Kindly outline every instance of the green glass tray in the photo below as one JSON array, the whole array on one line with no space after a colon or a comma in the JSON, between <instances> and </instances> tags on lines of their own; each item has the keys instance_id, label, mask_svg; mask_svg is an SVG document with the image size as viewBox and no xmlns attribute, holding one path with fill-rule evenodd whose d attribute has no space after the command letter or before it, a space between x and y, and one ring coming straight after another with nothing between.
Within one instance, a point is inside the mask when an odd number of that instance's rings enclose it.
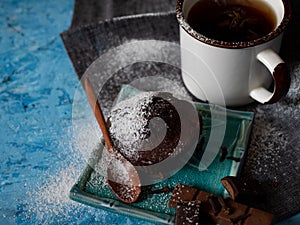
<instances>
[{"instance_id":1,"label":"green glass tray","mask_svg":"<svg viewBox=\"0 0 300 225\"><path fill-rule=\"evenodd\" d=\"M124 204L117 199L106 184L105 179L94 169L101 157L103 149L102 145L97 149L93 153L90 161L81 175L77 182L70 191L70 198L81 203L113 212L134 217L153 222L157 224L173 224L175 211L167 206L171 193L167 194L149 194L149 190L158 189L167 186L174 188L176 184L180 183L196 187L218 195L226 196L227 194L225 190L221 184L220 179L226 176L237 176L242 166L251 130L254 114L250 112L231 110L217 106L201 103L194 103L198 113L202 115L203 123L202 139L203 143L202 147L206 152L211 150L206 148L208 141L215 141L208 138L214 129L218 129L218 126L224 126L224 117L226 120L226 126L224 138L221 146L228 148L228 155L237 160L226 159L221 162L220 157L223 155L221 149L217 149L216 156L210 165L206 168L198 164L202 155L198 156L199 150L196 150L193 156L188 163L177 173L168 179L154 185L142 187L142 194L138 202L130 204ZM139 91L127 85L123 86L119 95L118 101L128 98ZM213 115L214 119L214 126L213 128L211 119Z\"/></svg>"}]
</instances>

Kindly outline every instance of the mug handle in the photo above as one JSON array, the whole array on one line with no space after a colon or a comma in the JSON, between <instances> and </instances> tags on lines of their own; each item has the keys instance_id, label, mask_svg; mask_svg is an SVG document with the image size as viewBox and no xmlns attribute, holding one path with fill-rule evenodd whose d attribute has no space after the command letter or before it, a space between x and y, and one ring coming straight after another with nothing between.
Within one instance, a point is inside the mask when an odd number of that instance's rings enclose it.
<instances>
[{"instance_id":1,"label":"mug handle","mask_svg":"<svg viewBox=\"0 0 300 225\"><path fill-rule=\"evenodd\" d=\"M257 55L257 59L266 66L272 75L274 82L274 88L273 92L268 91L265 87L260 87L253 89L250 93L250 97L259 102L265 104L263 103L271 104L279 101L282 97L286 95L289 89L291 80L288 70L287 66L277 53L271 49L267 49L262 51Z\"/></svg>"}]
</instances>

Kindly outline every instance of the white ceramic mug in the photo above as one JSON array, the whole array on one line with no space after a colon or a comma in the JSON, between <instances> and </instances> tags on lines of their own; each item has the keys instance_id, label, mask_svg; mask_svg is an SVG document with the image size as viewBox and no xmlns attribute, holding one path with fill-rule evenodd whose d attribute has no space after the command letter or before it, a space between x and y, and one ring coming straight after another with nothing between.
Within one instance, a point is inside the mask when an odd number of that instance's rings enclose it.
<instances>
[{"instance_id":1,"label":"white ceramic mug","mask_svg":"<svg viewBox=\"0 0 300 225\"><path fill-rule=\"evenodd\" d=\"M286 0L260 0L266 2L272 9L276 16L277 23L275 29L267 35L253 41L241 42L226 42L214 40L194 31L186 21L187 16L192 8L199 0L177 0L176 15L180 25L180 36L182 77L185 85L190 92L196 97L201 100L216 104L230 106L239 106L248 104L255 100L261 103L272 103L276 102L287 93L290 85L290 77L286 65L278 54L280 49L283 32L289 22L291 15L290 3ZM232 0L221 0L224 1L234 1ZM242 0L234 0L240 2Z\"/></svg>"}]
</instances>

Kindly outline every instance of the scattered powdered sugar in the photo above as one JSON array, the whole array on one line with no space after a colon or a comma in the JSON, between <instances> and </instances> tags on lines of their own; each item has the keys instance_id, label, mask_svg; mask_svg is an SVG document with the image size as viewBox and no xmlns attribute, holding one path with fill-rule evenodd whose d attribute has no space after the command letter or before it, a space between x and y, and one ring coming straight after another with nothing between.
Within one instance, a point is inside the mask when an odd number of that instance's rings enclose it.
<instances>
[{"instance_id":1,"label":"scattered powdered sugar","mask_svg":"<svg viewBox=\"0 0 300 225\"><path fill-rule=\"evenodd\" d=\"M111 158L105 147L101 147L102 151L100 151L101 156L99 161L97 161L93 164L89 164L92 166L93 170L93 172L92 172L89 180L87 185L92 186L99 189L99 188L103 188L107 186L107 178L106 180L107 174L107 169L108 163L109 163Z\"/></svg>"},{"instance_id":2,"label":"scattered powdered sugar","mask_svg":"<svg viewBox=\"0 0 300 225\"><path fill-rule=\"evenodd\" d=\"M294 179L293 176L282 176L286 170L297 172L291 167L297 167L300 163L300 158L298 149L296 147L299 143L298 134L300 127L300 116L299 112L300 108L300 86L299 88L300 78L297 76L292 76L291 86L287 96L277 103L272 105L261 105L256 107L255 112L255 119L252 133L252 137L249 148L249 156L247 159L246 167L252 168L250 172L260 177L268 176L276 181L280 178L281 182L288 182L292 179ZM293 74L300 74L300 67L292 68ZM289 166L285 163L289 161Z\"/></svg>"},{"instance_id":3,"label":"scattered powdered sugar","mask_svg":"<svg viewBox=\"0 0 300 225\"><path fill-rule=\"evenodd\" d=\"M287 133L267 121L267 117L261 116L256 119L257 126L254 126L252 134L252 140L250 145L251 153L251 159L256 161L250 162L253 164L257 164L253 168L253 172L259 177L257 178L262 178L270 175L269 171L271 166L275 170L281 166L283 161L284 161L283 156L281 153L282 149L287 149ZM276 142L270 141L274 139L274 134L276 134Z\"/></svg>"},{"instance_id":4,"label":"scattered powdered sugar","mask_svg":"<svg viewBox=\"0 0 300 225\"><path fill-rule=\"evenodd\" d=\"M191 96L186 89L179 80L171 79L170 78L169 74L165 74L164 78L161 73L160 76L150 77L143 77L135 80L130 83L130 85L140 90L147 91L156 91L172 93L173 96L178 99L192 101L192 97ZM168 71L170 73L177 74L175 73L180 73L180 70L176 71L174 67L170 67ZM174 71L169 71L172 70Z\"/></svg>"},{"instance_id":5,"label":"scattered powdered sugar","mask_svg":"<svg viewBox=\"0 0 300 225\"><path fill-rule=\"evenodd\" d=\"M74 201L69 198L69 193L73 185L76 183L79 176L82 172L86 163L77 156L75 158L75 154L72 151L73 161L70 160L62 162L60 167L56 173L46 171L42 182L35 188L27 192L29 201L23 207L20 225L23 222L34 221L38 224L66 224L72 221L76 221L79 223L94 220L101 220L101 214L104 219L107 212L97 211L92 208L84 206ZM47 176L49 173L53 174Z\"/></svg>"},{"instance_id":6,"label":"scattered powdered sugar","mask_svg":"<svg viewBox=\"0 0 300 225\"><path fill-rule=\"evenodd\" d=\"M156 40L129 40L114 48L110 49L98 58L89 68L84 75L89 77L91 81L94 81L94 87L99 93L98 99L100 100L102 106L104 106L104 114L108 114L111 107L123 84L129 84L143 91L165 91L174 93L177 98L176 93L187 98L189 95L182 84L181 78L180 59L180 45L175 42Z\"/></svg>"},{"instance_id":7,"label":"scattered powdered sugar","mask_svg":"<svg viewBox=\"0 0 300 225\"><path fill-rule=\"evenodd\" d=\"M52 168L44 171L43 177L39 178L39 184L35 187L28 187L27 195L30 200L20 206L20 224L30 221L35 221L40 224L67 224L71 221L75 221L79 223L104 224L115 219L106 212L102 210L92 208L76 202L70 199L69 195L72 187L78 180L88 163L94 167L94 171L88 181L89 185L97 186L97 189L107 186L106 174L107 168L107 164L110 160L106 150L104 148L101 153L101 160L94 165L89 161L93 161L94 152L99 146L101 137L101 133L98 127L93 114L89 107L87 100L83 98L84 92L80 93L82 98L77 99L76 105L73 103L73 124L72 128L67 128L65 134L68 140L61 143L60 147L64 156L60 160L53 164ZM137 101L141 103L136 111L142 111L143 107L151 102L151 98L155 93L143 93L144 101L140 102L140 97L132 98L131 101ZM124 106L121 104L128 105L124 102L115 107L114 110ZM159 207L153 198L152 207ZM124 173L124 179L130 182L130 178ZM132 220L126 220L127 224L132 224ZM124 129L124 133L128 135ZM162 197L167 198L167 196Z\"/></svg>"},{"instance_id":8,"label":"scattered powdered sugar","mask_svg":"<svg viewBox=\"0 0 300 225\"><path fill-rule=\"evenodd\" d=\"M287 96L277 103L270 105L258 105L254 108L250 106L248 109L255 112L255 117L247 158L243 170L242 175L251 177L259 180L264 187L266 195L265 205L260 206L268 210L276 215L278 219L288 216L286 212L293 212L300 207L299 189L300 173L300 147L299 131L300 129L300 76L300 67L291 65L291 71L292 77L291 86Z\"/></svg>"},{"instance_id":9,"label":"scattered powdered sugar","mask_svg":"<svg viewBox=\"0 0 300 225\"><path fill-rule=\"evenodd\" d=\"M26 213L25 220L31 220L33 215L36 218L33 218L41 224L47 224L64 222L72 219L71 218L70 210L78 211L78 203L74 202L69 199L69 192L72 186L77 180L79 170L72 165L71 166L64 168L58 173L49 177L44 183L37 187L37 189L27 193L31 200L29 203L29 208ZM58 221L60 217L63 221Z\"/></svg>"},{"instance_id":10,"label":"scattered powdered sugar","mask_svg":"<svg viewBox=\"0 0 300 225\"><path fill-rule=\"evenodd\" d=\"M92 153L99 144L100 140L99 132L95 126L96 122L91 112L86 114L85 118L77 118L75 123L73 123L72 131L70 127L65 129L65 134L69 141L60 141L58 148L62 149L61 156L56 157L57 161L53 162L53 166L43 172L43 176L38 178L38 184L35 186L27 186L27 201L19 205L19 209L18 224L28 224L28 221L35 221L36 224L68 224L75 221L79 223L96 223L100 224L110 220L107 212L82 205L70 199L69 194L73 185L76 184L79 178L93 154ZM100 175L97 179L101 179Z\"/></svg>"}]
</instances>

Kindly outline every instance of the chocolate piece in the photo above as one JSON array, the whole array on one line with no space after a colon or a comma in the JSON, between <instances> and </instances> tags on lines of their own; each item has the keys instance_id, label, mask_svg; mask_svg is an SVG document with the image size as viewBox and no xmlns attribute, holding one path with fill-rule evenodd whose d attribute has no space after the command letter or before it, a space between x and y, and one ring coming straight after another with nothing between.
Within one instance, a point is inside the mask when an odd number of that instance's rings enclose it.
<instances>
[{"instance_id":1,"label":"chocolate piece","mask_svg":"<svg viewBox=\"0 0 300 225\"><path fill-rule=\"evenodd\" d=\"M176 206L179 202L180 203L187 201L192 201L196 195L198 191L197 189L192 187L180 184L178 184L175 188L170 199L169 203L169 207L176 208Z\"/></svg>"},{"instance_id":2,"label":"chocolate piece","mask_svg":"<svg viewBox=\"0 0 300 225\"><path fill-rule=\"evenodd\" d=\"M188 202L182 202L177 204L176 206L176 210L175 225L196 225L200 224L200 210L201 202L197 201L190 201Z\"/></svg>"},{"instance_id":3,"label":"chocolate piece","mask_svg":"<svg viewBox=\"0 0 300 225\"><path fill-rule=\"evenodd\" d=\"M259 225L269 225L271 220L273 220L274 216L273 214L260 210L254 208L250 208L248 212L248 213L250 216L246 218L243 225L250 225L254 224ZM254 215L256 216L253 216Z\"/></svg>"},{"instance_id":4,"label":"chocolate piece","mask_svg":"<svg viewBox=\"0 0 300 225\"><path fill-rule=\"evenodd\" d=\"M218 202L216 197L214 196L209 196L208 199L208 201L212 209L215 216L221 211L221 206L219 202Z\"/></svg>"},{"instance_id":5,"label":"chocolate piece","mask_svg":"<svg viewBox=\"0 0 300 225\"><path fill-rule=\"evenodd\" d=\"M260 201L262 200L264 196L263 197L261 193L259 193L259 184L256 180L244 179L239 178L231 176L228 176L221 179L221 182L229 194L231 198L235 201L243 203L246 202L249 204L255 201Z\"/></svg>"},{"instance_id":6,"label":"chocolate piece","mask_svg":"<svg viewBox=\"0 0 300 225\"><path fill-rule=\"evenodd\" d=\"M245 213L245 214L240 215L234 218L230 218L230 220L232 224L242 224L246 218L247 218L251 215L249 213Z\"/></svg>"},{"instance_id":7,"label":"chocolate piece","mask_svg":"<svg viewBox=\"0 0 300 225\"><path fill-rule=\"evenodd\" d=\"M176 186L176 187L172 194L169 204L170 207L176 207L176 205L190 201L194 202L195 201L201 202L200 208L201 216L215 223L222 225L268 225L272 224L273 215L264 211L252 208L244 204L238 203L229 198L225 199L220 196L215 195L202 190L199 190L195 188L180 184Z\"/></svg>"},{"instance_id":8,"label":"chocolate piece","mask_svg":"<svg viewBox=\"0 0 300 225\"><path fill-rule=\"evenodd\" d=\"M221 196L218 196L218 201L222 207L223 212L227 215L230 215L232 213L232 209L229 207Z\"/></svg>"},{"instance_id":9,"label":"chocolate piece","mask_svg":"<svg viewBox=\"0 0 300 225\"><path fill-rule=\"evenodd\" d=\"M201 203L201 212L203 212L206 216L207 217L211 217L208 215L213 215L215 214L213 208L211 206L210 202L208 201L209 197L214 196L211 194L206 192L201 190L201 191L198 192L198 194L195 199L198 201L201 201L202 205Z\"/></svg>"},{"instance_id":10,"label":"chocolate piece","mask_svg":"<svg viewBox=\"0 0 300 225\"><path fill-rule=\"evenodd\" d=\"M232 199L235 200L236 200L238 196L240 193L239 189L239 185L235 178L233 177L228 176L223 178L222 177L221 182L226 190L229 194Z\"/></svg>"},{"instance_id":11,"label":"chocolate piece","mask_svg":"<svg viewBox=\"0 0 300 225\"><path fill-rule=\"evenodd\" d=\"M225 200L231 209L232 211L233 212L229 215L223 211L217 216L216 221L218 223L226 225L242 225L243 223L243 219L247 213L248 207L245 205L244 205L237 203L230 199L225 199Z\"/></svg>"},{"instance_id":12,"label":"chocolate piece","mask_svg":"<svg viewBox=\"0 0 300 225\"><path fill-rule=\"evenodd\" d=\"M234 219L240 216L245 214L247 210L247 206L234 202L230 199L223 199L222 197L213 195L209 193L204 191L200 191L196 198L198 200L203 202L203 206L201 209L206 215L209 219L210 220L218 224L227 225L233 225L231 219ZM212 208L210 202L208 205L207 202L213 198L219 200L214 204L218 204L220 208L221 208L217 214L216 214L214 209ZM221 205L219 198L222 198L225 208ZM229 209L230 213L227 213Z\"/></svg>"}]
</instances>

